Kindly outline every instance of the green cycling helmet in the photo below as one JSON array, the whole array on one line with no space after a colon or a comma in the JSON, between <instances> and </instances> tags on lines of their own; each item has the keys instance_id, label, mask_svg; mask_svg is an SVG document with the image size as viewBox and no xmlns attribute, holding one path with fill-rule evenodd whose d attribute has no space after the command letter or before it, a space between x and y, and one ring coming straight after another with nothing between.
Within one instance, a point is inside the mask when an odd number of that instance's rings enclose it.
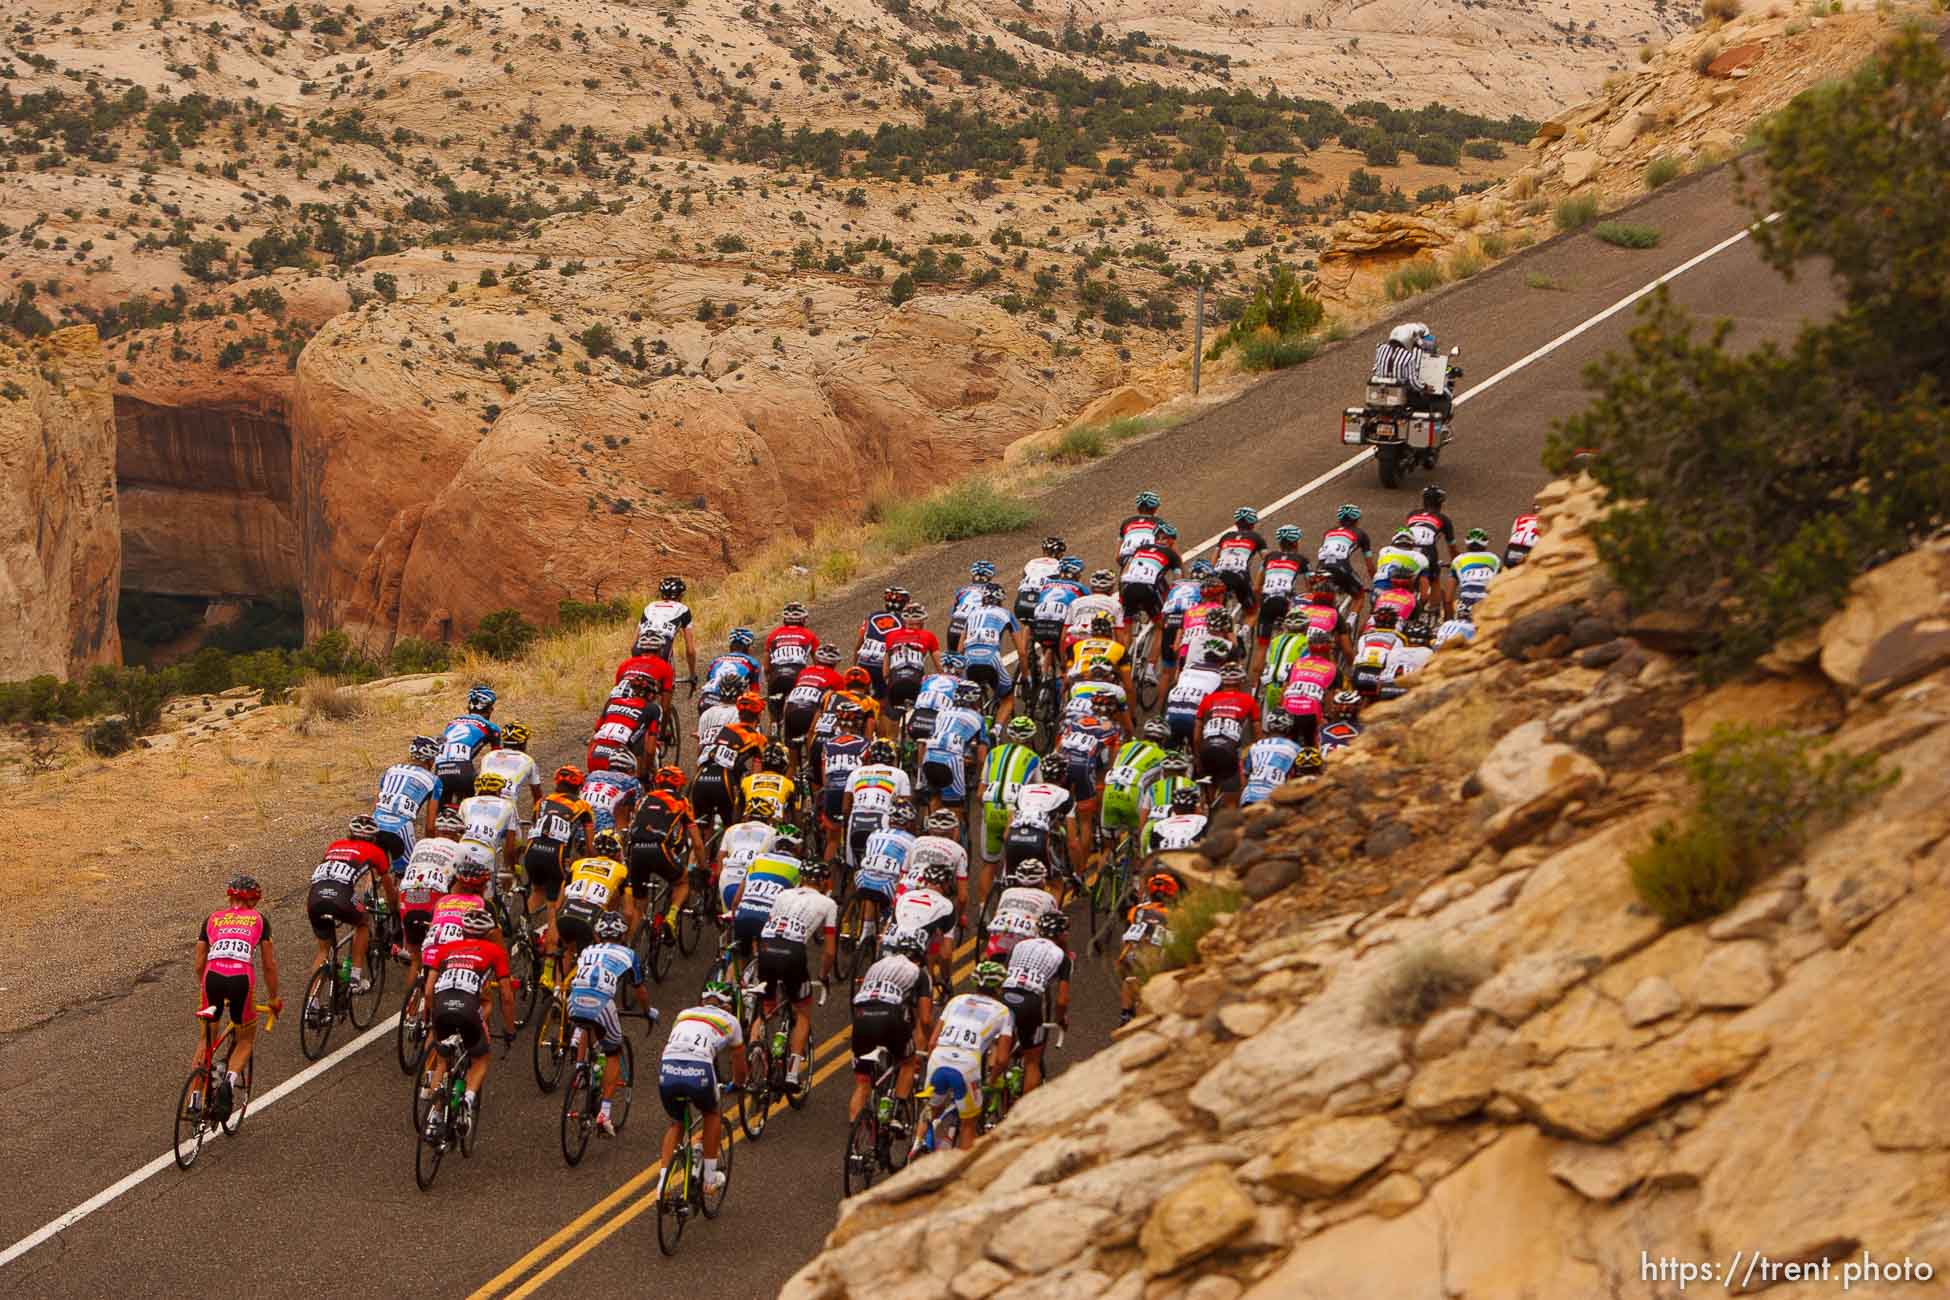
<instances>
[{"instance_id":1,"label":"green cycling helmet","mask_svg":"<svg viewBox=\"0 0 1950 1300\"><path fill-rule=\"evenodd\" d=\"M1483 528L1471 528L1466 534L1465 541L1472 545L1486 545L1489 540L1489 534Z\"/></svg>"},{"instance_id":2,"label":"green cycling helmet","mask_svg":"<svg viewBox=\"0 0 1950 1300\"><path fill-rule=\"evenodd\" d=\"M1011 719L1005 731L1010 740L1026 743L1035 739L1037 732L1037 724L1029 717L1019 716Z\"/></svg>"},{"instance_id":3,"label":"green cycling helmet","mask_svg":"<svg viewBox=\"0 0 1950 1300\"><path fill-rule=\"evenodd\" d=\"M719 980L708 982L703 988L700 994L700 1002L727 1007L733 1006L735 1001L735 988L728 982Z\"/></svg>"},{"instance_id":4,"label":"green cycling helmet","mask_svg":"<svg viewBox=\"0 0 1950 1300\"><path fill-rule=\"evenodd\" d=\"M1008 972L1002 964L993 961L982 961L974 967L971 976L971 983L976 989L987 990L1000 989Z\"/></svg>"}]
</instances>

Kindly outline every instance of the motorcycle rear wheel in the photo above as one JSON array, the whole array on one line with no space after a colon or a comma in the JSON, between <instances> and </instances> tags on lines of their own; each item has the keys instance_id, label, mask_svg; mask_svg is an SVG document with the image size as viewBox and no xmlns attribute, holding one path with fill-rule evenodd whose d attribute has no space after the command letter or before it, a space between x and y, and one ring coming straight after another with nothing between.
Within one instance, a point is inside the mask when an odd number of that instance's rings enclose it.
<instances>
[{"instance_id":1,"label":"motorcycle rear wheel","mask_svg":"<svg viewBox=\"0 0 1950 1300\"><path fill-rule=\"evenodd\" d=\"M1403 448L1396 444L1382 444L1376 448L1376 461L1381 487L1392 489L1400 485L1403 477Z\"/></svg>"}]
</instances>

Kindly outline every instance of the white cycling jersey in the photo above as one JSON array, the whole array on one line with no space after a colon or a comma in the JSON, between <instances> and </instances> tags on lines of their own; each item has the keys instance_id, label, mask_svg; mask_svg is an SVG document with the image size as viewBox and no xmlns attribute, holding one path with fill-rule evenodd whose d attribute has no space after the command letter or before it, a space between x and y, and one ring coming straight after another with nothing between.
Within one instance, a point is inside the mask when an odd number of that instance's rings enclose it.
<instances>
[{"instance_id":1,"label":"white cycling jersey","mask_svg":"<svg viewBox=\"0 0 1950 1300\"><path fill-rule=\"evenodd\" d=\"M820 941L837 927L837 906L831 898L815 889L802 886L783 891L775 899L761 934L762 938L777 938L797 942Z\"/></svg>"},{"instance_id":2,"label":"white cycling jersey","mask_svg":"<svg viewBox=\"0 0 1950 1300\"><path fill-rule=\"evenodd\" d=\"M662 1054L661 1060L713 1065L720 1051L743 1044L743 1035L736 1018L727 1010L709 1005L699 1005L680 1012L673 1023Z\"/></svg>"},{"instance_id":3,"label":"white cycling jersey","mask_svg":"<svg viewBox=\"0 0 1950 1300\"><path fill-rule=\"evenodd\" d=\"M1015 988L1043 994L1052 983L1067 979L1071 956L1060 944L1040 936L1023 939L1011 950L1004 985L1005 990Z\"/></svg>"}]
</instances>

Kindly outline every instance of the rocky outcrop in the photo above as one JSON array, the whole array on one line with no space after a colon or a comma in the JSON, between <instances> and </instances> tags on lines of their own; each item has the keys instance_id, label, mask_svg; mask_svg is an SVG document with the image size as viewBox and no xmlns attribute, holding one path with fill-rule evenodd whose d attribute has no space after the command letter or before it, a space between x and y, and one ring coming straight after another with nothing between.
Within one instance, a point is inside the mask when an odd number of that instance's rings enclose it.
<instances>
[{"instance_id":1,"label":"rocky outcrop","mask_svg":"<svg viewBox=\"0 0 1950 1300\"><path fill-rule=\"evenodd\" d=\"M121 649L115 619L121 558L115 485L115 434L110 389L94 327L62 329L43 339L14 346L0 344L0 680L42 675L73 676L92 664L118 662Z\"/></svg>"},{"instance_id":2,"label":"rocky outcrop","mask_svg":"<svg viewBox=\"0 0 1950 1300\"><path fill-rule=\"evenodd\" d=\"M1301 879L1225 916L1199 941L1197 965L1150 978L1137 1021L1022 1104L961 1163L931 1169L932 1158L844 1205L826 1248L784 1290L794 1300L953 1294L1141 1298L1668 1296L1677 1279L1647 1277L1645 1258L1835 1262L1827 1283L1795 1286L1779 1276L1721 1288L1808 1297L1833 1292L1843 1259L1938 1263L1948 1239L1939 1191L1950 1172L1949 1063L1934 1029L1950 1011L1941 947L1950 894L1950 665L1921 668L1896 692L1859 677L1855 650L1905 630L1918 611L1882 597L1872 572L1804 658L1835 660L1829 707L1794 682L1798 713L1769 712L1765 679L1704 690L1678 661L1636 645L1593 670L1501 652L1498 633L1570 599L1590 614L1609 601L1586 534L1596 493L1557 486L1546 493L1550 530L1528 564L1495 588L1476 644L1439 653L1402 698L1368 712L1369 731L1316 781L1218 823L1178 864L1191 879L1235 884L1279 854L1305 860ZM1623 861L1657 818L1690 791L1672 754L1682 719L1743 710L1826 733L1829 748L1885 755L1900 779L1711 922L1666 929L1636 898ZM1373 867L1350 855L1382 786L1423 852ZM1490 829L1501 814L1567 783L1582 789L1521 844L1498 846ZM1039 1224L1091 1224L1059 1252L990 1246L1030 1206ZM1850 1294L1923 1295L1910 1280L1856 1280ZM955 1241L955 1272L928 1274L939 1241ZM1897 564L1936 564L1927 550Z\"/></svg>"}]
</instances>

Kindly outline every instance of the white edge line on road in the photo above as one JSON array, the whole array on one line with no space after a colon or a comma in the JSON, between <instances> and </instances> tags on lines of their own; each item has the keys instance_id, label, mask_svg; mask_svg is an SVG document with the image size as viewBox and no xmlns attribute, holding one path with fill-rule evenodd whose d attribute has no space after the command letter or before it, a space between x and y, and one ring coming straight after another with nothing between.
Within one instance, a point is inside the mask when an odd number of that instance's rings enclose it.
<instances>
[{"instance_id":1,"label":"white edge line on road","mask_svg":"<svg viewBox=\"0 0 1950 1300\"><path fill-rule=\"evenodd\" d=\"M175 1165L173 1152L167 1151L0 1252L0 1266L6 1265L115 1200L156 1174ZM261 1097L252 1099L247 1116L259 1113L393 1030L399 1017L395 1014L335 1051L282 1082Z\"/></svg>"},{"instance_id":2,"label":"white edge line on road","mask_svg":"<svg viewBox=\"0 0 1950 1300\"><path fill-rule=\"evenodd\" d=\"M1692 257L1455 397L1459 405L1482 393L1607 320L1665 284L1750 236L1752 227L1744 228ZM173 1164L173 1154L166 1152L0 1252L0 1266L5 1266ZM326 1072L393 1029L397 1014L252 1101L250 1114L256 1114ZM1262 515L1271 515L1373 457L1372 448L1363 450L1260 509ZM1219 532L1181 553L1189 558L1214 547L1225 534ZM1763 221L1774 222L1780 214L1771 212Z\"/></svg>"}]
</instances>

